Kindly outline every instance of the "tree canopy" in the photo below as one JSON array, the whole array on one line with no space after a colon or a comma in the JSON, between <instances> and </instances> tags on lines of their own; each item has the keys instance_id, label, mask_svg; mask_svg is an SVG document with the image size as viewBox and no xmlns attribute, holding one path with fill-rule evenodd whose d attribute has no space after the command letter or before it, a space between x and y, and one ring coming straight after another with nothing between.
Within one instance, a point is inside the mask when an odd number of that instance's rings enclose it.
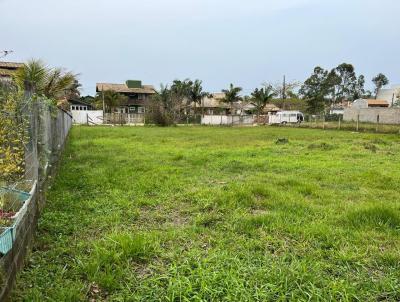
<instances>
[{"instance_id":1,"label":"tree canopy","mask_svg":"<svg viewBox=\"0 0 400 302\"><path fill-rule=\"evenodd\" d=\"M63 98L67 98L77 94L79 98L79 91L80 85L77 79L77 75L70 72L67 72L60 68L50 68L43 62L39 60L30 60L17 70L13 77L15 83L19 90L31 95L34 94L47 97L47 98L57 100Z\"/></svg>"},{"instance_id":2,"label":"tree canopy","mask_svg":"<svg viewBox=\"0 0 400 302\"><path fill-rule=\"evenodd\" d=\"M235 86L231 83L228 89L223 89L222 91L225 95L221 100L221 102L225 103L230 104L231 108L231 112L233 108L233 104L236 102L239 102L242 98L241 99L240 93L242 90L242 88L241 87L237 87Z\"/></svg>"},{"instance_id":3,"label":"tree canopy","mask_svg":"<svg viewBox=\"0 0 400 302\"><path fill-rule=\"evenodd\" d=\"M390 83L388 79L384 74L380 73L379 74L375 76L372 80L375 86L375 90L374 91L376 96L379 90L384 86Z\"/></svg>"},{"instance_id":4,"label":"tree canopy","mask_svg":"<svg viewBox=\"0 0 400 302\"><path fill-rule=\"evenodd\" d=\"M274 91L274 87L271 85L266 85L266 86L260 89L256 88L251 94L251 97L250 102L255 108L256 114L257 112L257 117L262 113L265 107L269 102L276 94Z\"/></svg>"}]
</instances>

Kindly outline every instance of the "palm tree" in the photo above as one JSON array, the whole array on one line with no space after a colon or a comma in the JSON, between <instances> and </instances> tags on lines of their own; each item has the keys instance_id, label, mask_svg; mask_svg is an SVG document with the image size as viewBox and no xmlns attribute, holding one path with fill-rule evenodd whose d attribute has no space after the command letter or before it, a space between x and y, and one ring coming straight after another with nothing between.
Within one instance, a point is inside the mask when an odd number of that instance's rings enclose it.
<instances>
[{"instance_id":1,"label":"palm tree","mask_svg":"<svg viewBox=\"0 0 400 302\"><path fill-rule=\"evenodd\" d=\"M221 103L222 102L229 104L230 106L231 115L233 115L233 104L240 101L242 99L240 95L239 94L242 90L242 88L240 87L235 87L231 82L229 89L224 89L221 91L225 94L224 98L221 99ZM232 125L233 123L233 116L232 118Z\"/></svg>"},{"instance_id":2,"label":"palm tree","mask_svg":"<svg viewBox=\"0 0 400 302\"><path fill-rule=\"evenodd\" d=\"M170 90L168 87L168 85L165 86L161 84L160 89L160 90L155 92L155 94L151 96L151 100L155 103L156 103L164 109L168 109L170 105Z\"/></svg>"},{"instance_id":3,"label":"palm tree","mask_svg":"<svg viewBox=\"0 0 400 302\"><path fill-rule=\"evenodd\" d=\"M49 68L40 60L30 60L15 72L13 79L15 83L19 90L24 91L27 96L31 96L31 95L36 93L41 94L46 86Z\"/></svg>"},{"instance_id":4,"label":"palm tree","mask_svg":"<svg viewBox=\"0 0 400 302\"><path fill-rule=\"evenodd\" d=\"M257 113L257 123L260 115L268 102L275 96L274 89L271 85L266 85L265 87L260 89L256 88L251 94L252 97L250 103L255 106L255 109Z\"/></svg>"},{"instance_id":5,"label":"palm tree","mask_svg":"<svg viewBox=\"0 0 400 302\"><path fill-rule=\"evenodd\" d=\"M57 99L65 97L69 97L76 93L79 87L79 84L77 80L75 75L70 72L64 73L61 68L57 68L49 70L47 78L46 85L43 92L45 96L49 98L53 98ZM79 93L78 96L79 98Z\"/></svg>"},{"instance_id":6,"label":"palm tree","mask_svg":"<svg viewBox=\"0 0 400 302\"><path fill-rule=\"evenodd\" d=\"M65 72L59 68L49 68L45 63L40 60L30 60L17 70L13 77L14 82L20 91L24 91L27 96L30 96L34 94L57 100L68 96L79 88L77 84L77 75L70 72Z\"/></svg>"},{"instance_id":7,"label":"palm tree","mask_svg":"<svg viewBox=\"0 0 400 302\"><path fill-rule=\"evenodd\" d=\"M100 92L96 95L96 100L99 105L104 101L105 109L105 111L110 111L108 112L112 113L114 108L119 106L123 103L127 101L127 97L115 91L111 90L108 90Z\"/></svg>"},{"instance_id":8,"label":"palm tree","mask_svg":"<svg viewBox=\"0 0 400 302\"><path fill-rule=\"evenodd\" d=\"M190 87L189 94L189 102L194 104L194 113L196 110L196 106L198 103L201 107L201 111L203 117L204 114L204 108L205 107L201 106L202 102L205 97L209 96L209 93L203 91L202 85L202 81L196 79Z\"/></svg>"}]
</instances>

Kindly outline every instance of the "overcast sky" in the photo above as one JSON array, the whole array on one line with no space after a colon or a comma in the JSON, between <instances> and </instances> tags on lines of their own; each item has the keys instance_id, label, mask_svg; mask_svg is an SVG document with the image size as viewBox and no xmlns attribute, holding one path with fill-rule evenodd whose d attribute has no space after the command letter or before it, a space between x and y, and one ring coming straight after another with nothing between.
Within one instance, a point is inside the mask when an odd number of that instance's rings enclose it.
<instances>
[{"instance_id":1,"label":"overcast sky","mask_svg":"<svg viewBox=\"0 0 400 302\"><path fill-rule=\"evenodd\" d=\"M353 63L357 72L366 75L368 87L373 76L381 71L388 76L392 84L400 83L400 0L395 0L182 0L0 0L0 50L13 50L7 61L24 61L31 58L40 58L52 66L61 66L79 74L84 89L83 94L95 94L95 82L123 83L126 79L141 79L144 84L152 84L157 87L174 79L201 78L206 89L211 92L219 91L230 83L243 87L245 94L265 81L276 82L285 74L288 79L303 81L317 64L329 69L343 62Z\"/></svg>"}]
</instances>

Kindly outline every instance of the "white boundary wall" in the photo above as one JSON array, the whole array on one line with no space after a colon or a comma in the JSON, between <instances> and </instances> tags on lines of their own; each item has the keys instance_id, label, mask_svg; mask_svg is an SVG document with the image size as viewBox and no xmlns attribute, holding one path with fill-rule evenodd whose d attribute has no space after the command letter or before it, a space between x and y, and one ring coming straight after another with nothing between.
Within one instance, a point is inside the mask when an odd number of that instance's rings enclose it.
<instances>
[{"instance_id":1,"label":"white boundary wall","mask_svg":"<svg viewBox=\"0 0 400 302\"><path fill-rule=\"evenodd\" d=\"M208 125L245 125L250 125L254 123L254 116L252 115L233 115L235 116L229 115L204 115L201 120L201 124Z\"/></svg>"},{"instance_id":2,"label":"white boundary wall","mask_svg":"<svg viewBox=\"0 0 400 302\"><path fill-rule=\"evenodd\" d=\"M87 124L89 119L89 125L94 123L95 124L103 124L103 114L102 110L71 110L72 115L74 124Z\"/></svg>"},{"instance_id":3,"label":"white boundary wall","mask_svg":"<svg viewBox=\"0 0 400 302\"><path fill-rule=\"evenodd\" d=\"M376 123L378 122L384 124L400 124L400 108L395 108L365 108L364 109L350 108L345 109L343 119L345 121L357 121L358 118L360 122L365 122Z\"/></svg>"}]
</instances>

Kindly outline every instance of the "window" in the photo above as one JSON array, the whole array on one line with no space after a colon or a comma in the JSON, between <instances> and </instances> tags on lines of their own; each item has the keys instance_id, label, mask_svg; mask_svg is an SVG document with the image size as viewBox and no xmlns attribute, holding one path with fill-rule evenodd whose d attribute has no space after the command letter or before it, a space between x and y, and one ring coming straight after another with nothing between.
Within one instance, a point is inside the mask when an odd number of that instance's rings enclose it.
<instances>
[{"instance_id":1,"label":"window","mask_svg":"<svg viewBox=\"0 0 400 302\"><path fill-rule=\"evenodd\" d=\"M144 96L143 98L143 94L138 94L138 100L143 100Z\"/></svg>"},{"instance_id":2,"label":"window","mask_svg":"<svg viewBox=\"0 0 400 302\"><path fill-rule=\"evenodd\" d=\"M137 111L139 114L143 114L144 112L144 107L139 107L138 106Z\"/></svg>"}]
</instances>

